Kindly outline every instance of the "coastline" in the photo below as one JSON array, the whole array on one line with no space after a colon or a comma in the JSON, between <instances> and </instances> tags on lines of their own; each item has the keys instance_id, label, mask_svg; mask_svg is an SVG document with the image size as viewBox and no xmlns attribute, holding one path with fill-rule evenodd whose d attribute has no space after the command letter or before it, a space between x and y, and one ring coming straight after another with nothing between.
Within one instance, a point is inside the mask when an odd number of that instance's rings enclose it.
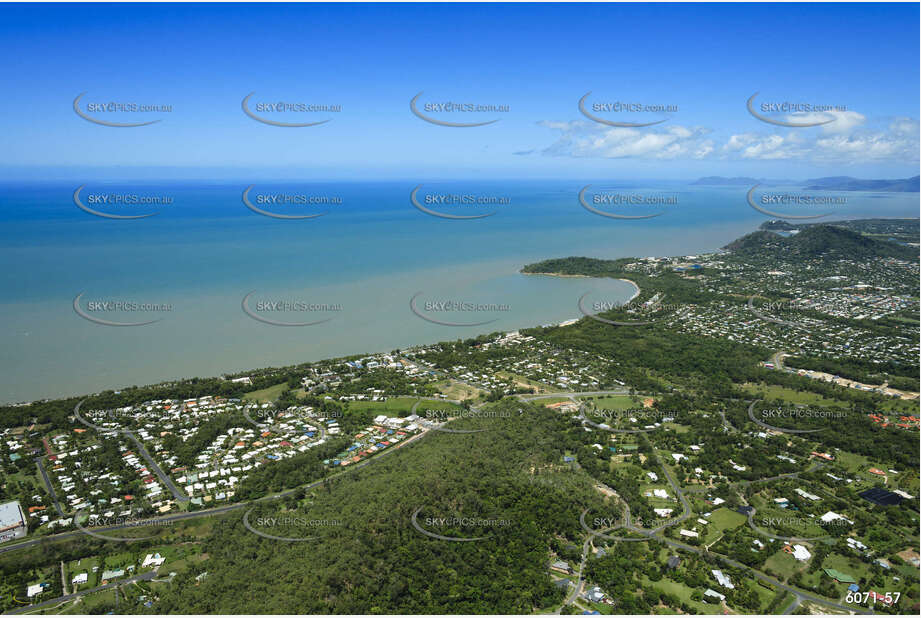
<instances>
[{"instance_id":1,"label":"coastline","mask_svg":"<svg viewBox=\"0 0 921 618\"><path fill-rule=\"evenodd\" d=\"M596 278L588 275L576 274L567 274L547 272L523 272L522 270L521 274L528 275L537 275L566 278ZM616 280L630 284L634 289L633 295L628 299L627 303L631 302L640 295L641 291L640 287L633 281L624 278L616 278Z\"/></svg>"},{"instance_id":2,"label":"coastline","mask_svg":"<svg viewBox=\"0 0 921 618\"><path fill-rule=\"evenodd\" d=\"M592 278L588 275L574 274L567 274L547 272L528 272L520 271L520 274L527 275L535 275L556 277L565 278Z\"/></svg>"},{"instance_id":3,"label":"coastline","mask_svg":"<svg viewBox=\"0 0 921 618\"><path fill-rule=\"evenodd\" d=\"M618 278L617 280L625 282L632 285L635 291L634 293L627 302L631 302L640 295L641 291L640 287L632 280L622 278Z\"/></svg>"}]
</instances>

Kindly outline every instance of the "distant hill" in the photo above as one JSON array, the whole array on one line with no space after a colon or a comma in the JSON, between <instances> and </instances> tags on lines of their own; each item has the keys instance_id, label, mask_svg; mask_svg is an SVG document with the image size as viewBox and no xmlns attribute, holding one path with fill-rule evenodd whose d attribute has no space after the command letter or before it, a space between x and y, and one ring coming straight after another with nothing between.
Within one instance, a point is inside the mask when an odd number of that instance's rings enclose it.
<instances>
[{"instance_id":1,"label":"distant hill","mask_svg":"<svg viewBox=\"0 0 921 618\"><path fill-rule=\"evenodd\" d=\"M753 186L757 184L804 185L803 189L815 190L900 192L919 192L919 176L902 179L886 179L868 180L845 176L826 177L810 179L803 181L768 179L761 179L749 177L731 177L710 176L701 178L689 184L694 185L727 186Z\"/></svg>"},{"instance_id":2,"label":"distant hill","mask_svg":"<svg viewBox=\"0 0 921 618\"><path fill-rule=\"evenodd\" d=\"M783 237L768 231L758 231L742 237L725 246L725 250L737 253L752 255L760 253L767 255L775 254L779 257L801 256L805 258L824 257L832 259L863 259L877 257L890 257L909 260L916 259L918 254L916 249L891 242L875 239L847 229L826 225L815 225L802 229L798 234L788 237Z\"/></svg>"},{"instance_id":3,"label":"distant hill","mask_svg":"<svg viewBox=\"0 0 921 618\"><path fill-rule=\"evenodd\" d=\"M734 186L740 185L745 186L752 186L765 181L761 179L747 177L732 177L711 176L707 177L703 177L691 183L693 185L711 185Z\"/></svg>"},{"instance_id":4,"label":"distant hill","mask_svg":"<svg viewBox=\"0 0 921 618\"><path fill-rule=\"evenodd\" d=\"M760 230L773 231L792 231L797 229L796 226L782 219L773 219L775 220L770 220L763 223L759 227Z\"/></svg>"},{"instance_id":5,"label":"distant hill","mask_svg":"<svg viewBox=\"0 0 921 618\"><path fill-rule=\"evenodd\" d=\"M905 192L919 192L919 176L902 179L888 179L866 180L843 176L837 177L826 177L807 180L804 188L810 190L860 191Z\"/></svg>"}]
</instances>

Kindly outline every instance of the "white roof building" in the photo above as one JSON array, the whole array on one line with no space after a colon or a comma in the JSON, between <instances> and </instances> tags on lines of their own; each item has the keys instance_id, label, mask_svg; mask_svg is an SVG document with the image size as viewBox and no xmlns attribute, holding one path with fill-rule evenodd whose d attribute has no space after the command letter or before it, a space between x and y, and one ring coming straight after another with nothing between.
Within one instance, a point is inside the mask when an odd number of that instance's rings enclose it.
<instances>
[{"instance_id":1,"label":"white roof building","mask_svg":"<svg viewBox=\"0 0 921 618\"><path fill-rule=\"evenodd\" d=\"M808 560L811 556L810 552L803 546L798 544L793 546L793 556L796 560L800 561L804 561Z\"/></svg>"},{"instance_id":2,"label":"white roof building","mask_svg":"<svg viewBox=\"0 0 921 618\"><path fill-rule=\"evenodd\" d=\"M730 589L734 589L734 586L731 581L727 576L723 574L721 570L713 569L711 571L713 575L719 584L724 587Z\"/></svg>"}]
</instances>

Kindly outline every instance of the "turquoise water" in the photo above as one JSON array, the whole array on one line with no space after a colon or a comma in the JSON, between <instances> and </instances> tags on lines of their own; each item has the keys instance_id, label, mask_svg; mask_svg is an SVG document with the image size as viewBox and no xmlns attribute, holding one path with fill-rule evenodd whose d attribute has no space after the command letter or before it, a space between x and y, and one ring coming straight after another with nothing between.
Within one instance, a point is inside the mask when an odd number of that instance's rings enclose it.
<instances>
[{"instance_id":1,"label":"turquoise water","mask_svg":"<svg viewBox=\"0 0 921 618\"><path fill-rule=\"evenodd\" d=\"M249 183L87 184L81 196L114 193L169 196L172 204L97 209L122 214L160 213L138 220L109 220L78 210L72 196L80 181L67 184L3 185L0 194L0 280L3 284L0 399L5 402L78 394L181 377L200 376L362 353L562 321L580 316L576 302L583 293L624 302L634 291L624 282L520 275L522 265L545 258L578 255L606 258L694 253L714 250L755 228L767 218L746 206L744 187L692 187L676 183L619 187L633 193L677 195L677 203L661 208L662 217L632 221L610 219L587 212L576 199L582 184L565 182L423 184L420 195L470 195L502 198L508 203L492 206L439 207L440 213L496 215L474 220L447 220L422 213L409 202L414 182L315 184L258 183L251 195L275 193L335 197L342 203L324 206L264 206L268 210L288 214L330 212L312 220L279 220L255 214L245 207L240 196ZM918 216L918 194L848 194L848 204L834 207L841 217ZM170 305L170 311L90 313L114 321L130 322L161 318L157 323L135 327L105 327L78 317L73 308L74 297L83 292L82 301L112 299ZM332 318L315 326L279 327L256 321L242 311L241 300L252 291L251 308L260 300L275 299L339 306L336 311L259 313L276 321L297 322ZM470 323L495 320L481 326L444 326L426 321L410 311L410 299L419 292L417 307L436 299L500 305L499 311L427 312L441 321Z\"/></svg>"}]
</instances>

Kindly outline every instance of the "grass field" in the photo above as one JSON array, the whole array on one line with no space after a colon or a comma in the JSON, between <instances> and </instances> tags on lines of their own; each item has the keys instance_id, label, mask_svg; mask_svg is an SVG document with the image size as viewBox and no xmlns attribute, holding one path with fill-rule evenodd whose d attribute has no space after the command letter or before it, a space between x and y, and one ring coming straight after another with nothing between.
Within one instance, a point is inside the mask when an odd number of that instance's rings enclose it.
<instances>
[{"instance_id":1,"label":"grass field","mask_svg":"<svg viewBox=\"0 0 921 618\"><path fill-rule=\"evenodd\" d=\"M282 383L267 388L250 392L243 395L242 400L260 403L270 403L275 401L287 387L287 383Z\"/></svg>"},{"instance_id":2,"label":"grass field","mask_svg":"<svg viewBox=\"0 0 921 618\"><path fill-rule=\"evenodd\" d=\"M795 572L803 568L803 563L798 562L792 555L780 549L783 546L781 542L769 543L765 541L766 548L761 551L766 551L770 548L775 548L778 550L767 559L764 565L765 570L770 570L779 575L782 581L786 581Z\"/></svg>"},{"instance_id":3,"label":"grass field","mask_svg":"<svg viewBox=\"0 0 921 618\"><path fill-rule=\"evenodd\" d=\"M475 399L487 393L484 390L452 380L446 379L434 383L435 388L442 394L446 395L447 398L461 401L467 399Z\"/></svg>"},{"instance_id":4,"label":"grass field","mask_svg":"<svg viewBox=\"0 0 921 618\"><path fill-rule=\"evenodd\" d=\"M521 388L534 388L536 394L548 392L558 392L562 390L560 387L551 385L535 380L526 377L521 375L506 371L496 371L497 376L511 381Z\"/></svg>"},{"instance_id":5,"label":"grass field","mask_svg":"<svg viewBox=\"0 0 921 618\"><path fill-rule=\"evenodd\" d=\"M832 406L847 406L848 404L839 400L826 398L814 393L806 391L799 391L781 386L762 383L757 384L751 383L745 383L740 387L750 394L763 393L767 399L779 399L792 404L806 404Z\"/></svg>"},{"instance_id":6,"label":"grass field","mask_svg":"<svg viewBox=\"0 0 921 618\"><path fill-rule=\"evenodd\" d=\"M748 520L745 516L725 508L719 508L712 512L708 520L710 522L707 527L708 530L704 542L709 544L722 535L725 530L734 529L743 524Z\"/></svg>"},{"instance_id":7,"label":"grass field","mask_svg":"<svg viewBox=\"0 0 921 618\"><path fill-rule=\"evenodd\" d=\"M664 577L657 582L652 582L644 575L643 580L644 585L657 589L661 592L676 596L683 602L696 609L700 614L716 614L720 613L718 604L709 604L698 601L691 600L691 596L693 589L686 585Z\"/></svg>"},{"instance_id":8,"label":"grass field","mask_svg":"<svg viewBox=\"0 0 921 618\"><path fill-rule=\"evenodd\" d=\"M583 400L593 405L596 410L614 410L618 411L643 407L643 400L647 398L641 396L633 397L626 395L610 395L608 396L601 396L593 398L583 398Z\"/></svg>"},{"instance_id":9,"label":"grass field","mask_svg":"<svg viewBox=\"0 0 921 618\"><path fill-rule=\"evenodd\" d=\"M415 413L425 418L427 410L448 411L447 416L452 411L461 410L460 406L451 402L422 399L415 397L396 397L383 401L353 401L348 403L348 410L367 410L393 417L398 416L402 417L410 414L415 404L419 402Z\"/></svg>"}]
</instances>

